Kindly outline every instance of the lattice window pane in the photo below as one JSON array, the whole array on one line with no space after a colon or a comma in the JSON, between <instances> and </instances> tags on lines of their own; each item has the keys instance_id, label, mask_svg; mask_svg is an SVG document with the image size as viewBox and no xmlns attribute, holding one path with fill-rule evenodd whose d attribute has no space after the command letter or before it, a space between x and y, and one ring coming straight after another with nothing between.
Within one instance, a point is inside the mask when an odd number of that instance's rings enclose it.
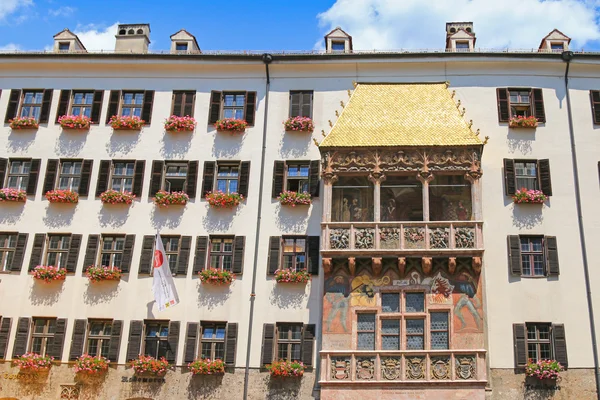
<instances>
[{"instance_id":1,"label":"lattice window pane","mask_svg":"<svg viewBox=\"0 0 600 400\"><path fill-rule=\"evenodd\" d=\"M399 335L400 331L400 321L398 320L388 320L386 319L381 321L382 323L381 333L384 334L392 334Z\"/></svg>"},{"instance_id":2,"label":"lattice window pane","mask_svg":"<svg viewBox=\"0 0 600 400\"><path fill-rule=\"evenodd\" d=\"M407 339L407 350L420 350L424 349L424 338L421 336L408 336Z\"/></svg>"},{"instance_id":3,"label":"lattice window pane","mask_svg":"<svg viewBox=\"0 0 600 400\"><path fill-rule=\"evenodd\" d=\"M418 334L422 335L424 332L424 320L416 319L418 320L412 320L408 319L410 320L406 320L406 330L407 334Z\"/></svg>"},{"instance_id":4,"label":"lattice window pane","mask_svg":"<svg viewBox=\"0 0 600 400\"><path fill-rule=\"evenodd\" d=\"M438 350L448 349L448 332L431 332L431 349Z\"/></svg>"},{"instance_id":5,"label":"lattice window pane","mask_svg":"<svg viewBox=\"0 0 600 400\"><path fill-rule=\"evenodd\" d=\"M374 331L375 329L375 314L371 313L362 313L357 315L357 326L359 331L363 331L367 330Z\"/></svg>"},{"instance_id":6,"label":"lattice window pane","mask_svg":"<svg viewBox=\"0 0 600 400\"><path fill-rule=\"evenodd\" d=\"M358 335L358 349L361 350L374 350L375 348L375 337L374 333L366 332L359 332Z\"/></svg>"},{"instance_id":7,"label":"lattice window pane","mask_svg":"<svg viewBox=\"0 0 600 400\"><path fill-rule=\"evenodd\" d=\"M398 350L400 349L400 345L399 336L382 336L382 349L385 350Z\"/></svg>"},{"instance_id":8,"label":"lattice window pane","mask_svg":"<svg viewBox=\"0 0 600 400\"><path fill-rule=\"evenodd\" d=\"M381 297L382 301L382 312L399 312L400 297L400 293L382 293Z\"/></svg>"},{"instance_id":9,"label":"lattice window pane","mask_svg":"<svg viewBox=\"0 0 600 400\"><path fill-rule=\"evenodd\" d=\"M424 312L424 293L406 293L406 312Z\"/></svg>"},{"instance_id":10,"label":"lattice window pane","mask_svg":"<svg viewBox=\"0 0 600 400\"><path fill-rule=\"evenodd\" d=\"M444 312L439 312L430 314L431 328L433 330L443 330L447 331L448 329L448 314Z\"/></svg>"}]
</instances>

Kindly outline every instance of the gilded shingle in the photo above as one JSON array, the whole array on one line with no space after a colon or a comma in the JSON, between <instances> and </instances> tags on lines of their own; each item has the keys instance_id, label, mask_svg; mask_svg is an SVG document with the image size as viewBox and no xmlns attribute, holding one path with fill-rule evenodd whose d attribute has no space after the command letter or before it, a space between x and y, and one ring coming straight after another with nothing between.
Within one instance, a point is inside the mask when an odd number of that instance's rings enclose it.
<instances>
[{"instance_id":1,"label":"gilded shingle","mask_svg":"<svg viewBox=\"0 0 600 400\"><path fill-rule=\"evenodd\" d=\"M482 145L481 141L471 130L459 111L447 88L445 83L390 84L360 83L355 89L348 103L328 135L321 142L320 147L349 147L420 146L449 146Z\"/></svg>"}]
</instances>

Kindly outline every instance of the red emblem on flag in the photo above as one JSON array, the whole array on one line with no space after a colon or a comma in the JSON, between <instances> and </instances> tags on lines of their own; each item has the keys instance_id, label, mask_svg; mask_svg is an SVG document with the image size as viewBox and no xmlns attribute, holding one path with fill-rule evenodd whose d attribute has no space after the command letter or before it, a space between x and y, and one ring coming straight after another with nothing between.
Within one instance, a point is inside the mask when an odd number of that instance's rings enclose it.
<instances>
[{"instance_id":1,"label":"red emblem on flag","mask_svg":"<svg viewBox=\"0 0 600 400\"><path fill-rule=\"evenodd\" d=\"M163 255L161 251L157 250L155 250L154 255L154 268L158 268L162 266L164 260L163 259Z\"/></svg>"}]
</instances>

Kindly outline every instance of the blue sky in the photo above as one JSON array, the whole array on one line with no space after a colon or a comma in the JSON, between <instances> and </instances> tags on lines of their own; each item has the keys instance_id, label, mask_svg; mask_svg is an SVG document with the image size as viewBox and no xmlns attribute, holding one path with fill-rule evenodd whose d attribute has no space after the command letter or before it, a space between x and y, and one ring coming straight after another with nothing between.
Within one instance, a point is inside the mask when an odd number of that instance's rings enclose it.
<instances>
[{"instance_id":1,"label":"blue sky","mask_svg":"<svg viewBox=\"0 0 600 400\"><path fill-rule=\"evenodd\" d=\"M52 36L67 27L78 34L89 50L114 48L115 23L151 23L152 50L169 49L169 35L183 28L196 36L201 48L207 50L308 50L322 46L323 34L338 25L352 35L355 49L401 49L440 48L444 46L444 24L448 21L474 21L477 40L476 46L484 48L536 48L543 37L556 27L572 38L572 49L600 50L600 0L313 0L306 1L264 0L230 0L226 2L199 0L178 0L175 7L169 7L170 2L155 0L0 0L0 49L42 50L52 45Z\"/></svg>"}]
</instances>

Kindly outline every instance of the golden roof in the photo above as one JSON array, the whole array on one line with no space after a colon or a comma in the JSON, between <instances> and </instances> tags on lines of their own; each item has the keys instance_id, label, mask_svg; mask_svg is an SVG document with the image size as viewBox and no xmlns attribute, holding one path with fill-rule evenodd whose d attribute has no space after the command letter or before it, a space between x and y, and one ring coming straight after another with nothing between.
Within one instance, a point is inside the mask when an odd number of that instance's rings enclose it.
<instances>
[{"instance_id":1,"label":"golden roof","mask_svg":"<svg viewBox=\"0 0 600 400\"><path fill-rule=\"evenodd\" d=\"M445 83L423 83L399 84L361 83L358 84L344 109L328 135L324 138L318 147L374 147L395 146L452 146L481 145L482 141L474 134L460 113Z\"/></svg>"}]
</instances>

